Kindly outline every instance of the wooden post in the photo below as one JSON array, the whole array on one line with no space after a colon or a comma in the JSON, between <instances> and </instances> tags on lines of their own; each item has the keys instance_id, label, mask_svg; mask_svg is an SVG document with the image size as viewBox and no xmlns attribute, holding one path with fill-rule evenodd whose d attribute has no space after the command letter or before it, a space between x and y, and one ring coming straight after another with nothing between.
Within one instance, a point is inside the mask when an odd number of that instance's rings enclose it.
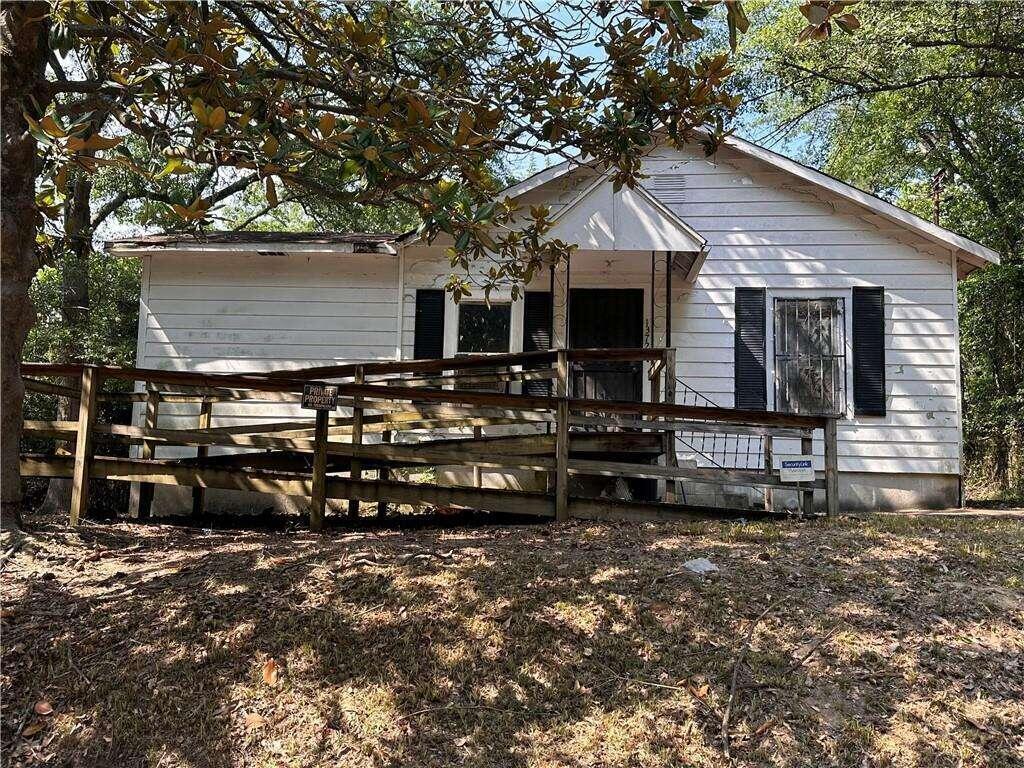
<instances>
[{"instance_id":1,"label":"wooden post","mask_svg":"<svg viewBox=\"0 0 1024 768\"><path fill-rule=\"evenodd\" d=\"M771 477L773 473L773 439L772 435L765 435L763 439L764 457L764 469L767 476ZM773 488L769 487L764 487L764 507L766 512L774 512Z\"/></svg>"},{"instance_id":2,"label":"wooden post","mask_svg":"<svg viewBox=\"0 0 1024 768\"><path fill-rule=\"evenodd\" d=\"M664 365L664 361L651 361L650 386L650 402L655 403L661 402L662 390L662 376Z\"/></svg>"},{"instance_id":3,"label":"wooden post","mask_svg":"<svg viewBox=\"0 0 1024 768\"><path fill-rule=\"evenodd\" d=\"M101 378L95 366L83 366L74 460L70 514L70 525L75 526L86 515L88 503L90 466L93 458L92 433L98 391L101 385Z\"/></svg>"},{"instance_id":4,"label":"wooden post","mask_svg":"<svg viewBox=\"0 0 1024 768\"><path fill-rule=\"evenodd\" d=\"M354 399L351 441L353 445L362 445L363 433L363 416L362 399L358 397ZM361 460L353 457L350 461L350 478L354 480L362 479ZM348 515L351 519L359 516L359 499L349 499ZM364 370L361 365L356 368L354 375L354 384L364 384Z\"/></svg>"},{"instance_id":5,"label":"wooden post","mask_svg":"<svg viewBox=\"0 0 1024 768\"><path fill-rule=\"evenodd\" d=\"M212 400L204 398L201 404L200 412L198 418L198 429L202 431L211 428L213 404ZM205 488L197 486L192 489L192 513L194 517L203 514L205 503ZM209 453L209 446L199 446L196 453L197 459L201 460L207 457Z\"/></svg>"},{"instance_id":6,"label":"wooden post","mask_svg":"<svg viewBox=\"0 0 1024 768\"><path fill-rule=\"evenodd\" d=\"M153 385L147 383L147 389L145 405L144 428L149 429L156 429L158 425L158 415L160 396L158 389ZM154 495L154 483L140 483L139 489L138 518L145 519L150 517ZM143 440L140 457L147 460L155 458L155 446L153 442Z\"/></svg>"},{"instance_id":7,"label":"wooden post","mask_svg":"<svg viewBox=\"0 0 1024 768\"><path fill-rule=\"evenodd\" d=\"M382 499L377 502L377 516L384 519L388 513L388 503ZM379 479L383 481L387 481L391 479L390 469L386 467L382 467L379 471ZM392 442L392 430L383 430L381 437L381 442L387 444Z\"/></svg>"},{"instance_id":8,"label":"wooden post","mask_svg":"<svg viewBox=\"0 0 1024 768\"><path fill-rule=\"evenodd\" d=\"M802 515L808 517L813 516L814 512L813 492L813 488L802 489L802 500L801 509ZM806 456L811 456L813 465L813 438L804 436L801 440L801 453Z\"/></svg>"},{"instance_id":9,"label":"wooden post","mask_svg":"<svg viewBox=\"0 0 1024 768\"><path fill-rule=\"evenodd\" d=\"M559 399L556 412L556 449L555 516L556 521L561 522L568 520L568 471L569 449L569 403L568 399L569 365L568 352L563 349L557 351L557 382Z\"/></svg>"},{"instance_id":10,"label":"wooden post","mask_svg":"<svg viewBox=\"0 0 1024 768\"><path fill-rule=\"evenodd\" d=\"M473 465L473 486L476 488L482 488L482 471L479 465ZM483 431L481 426L475 426L473 429L473 435L474 439L479 439L482 437Z\"/></svg>"},{"instance_id":11,"label":"wooden post","mask_svg":"<svg viewBox=\"0 0 1024 768\"><path fill-rule=\"evenodd\" d=\"M671 404L675 404L677 384L676 377L676 352L674 348L667 348L664 352L665 402Z\"/></svg>"},{"instance_id":12,"label":"wooden post","mask_svg":"<svg viewBox=\"0 0 1024 768\"><path fill-rule=\"evenodd\" d=\"M838 514L839 493L838 480L837 431L837 419L828 417L824 431L825 476L826 484L826 513L830 518Z\"/></svg>"},{"instance_id":13,"label":"wooden post","mask_svg":"<svg viewBox=\"0 0 1024 768\"><path fill-rule=\"evenodd\" d=\"M662 399L662 379L664 367L664 358L657 360L653 360L649 363L650 367L649 379L650 383L650 403L660 403ZM668 501L669 488L672 484L672 480L662 479L656 480L657 495L664 501ZM662 439L662 454L660 458L663 466L670 466L668 446L664 431L659 431ZM652 270L652 288L653 286L653 268ZM652 268L654 258L652 252ZM650 430L655 433L660 430Z\"/></svg>"},{"instance_id":14,"label":"wooden post","mask_svg":"<svg viewBox=\"0 0 1024 768\"><path fill-rule=\"evenodd\" d=\"M329 411L323 410L316 410L314 437L314 454L312 484L312 491L309 520L310 530L316 532L322 531L324 525L326 502L326 471L327 457L326 446L328 435Z\"/></svg>"},{"instance_id":15,"label":"wooden post","mask_svg":"<svg viewBox=\"0 0 1024 768\"><path fill-rule=\"evenodd\" d=\"M671 348L666 348L663 355L664 395L665 402L674 405L676 396L676 379L675 350ZM666 457L666 466L678 467L678 457L676 451L675 431L667 429L664 433L664 450ZM675 503L680 496L679 487L679 480L671 479L666 481L664 501L668 503Z\"/></svg>"}]
</instances>

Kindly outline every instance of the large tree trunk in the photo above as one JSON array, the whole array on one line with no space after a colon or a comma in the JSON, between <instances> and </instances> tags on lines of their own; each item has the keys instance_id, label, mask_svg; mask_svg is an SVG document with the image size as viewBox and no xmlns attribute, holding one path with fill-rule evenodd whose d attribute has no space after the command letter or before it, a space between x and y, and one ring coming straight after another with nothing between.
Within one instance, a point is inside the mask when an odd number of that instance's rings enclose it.
<instances>
[{"instance_id":1,"label":"large tree trunk","mask_svg":"<svg viewBox=\"0 0 1024 768\"><path fill-rule=\"evenodd\" d=\"M46 103L45 67L50 9L47 2L8 2L1 7L3 48L0 58L0 98L2 102L2 149L0 168L3 193L0 197L0 299L0 331L2 342L0 359L0 527L20 527L22 493L19 463L24 391L19 369L25 338L35 319L28 288L37 268L35 241L40 222L40 215L35 204L36 142L28 132L23 112L35 109L27 96L32 95L42 104Z\"/></svg>"}]
</instances>

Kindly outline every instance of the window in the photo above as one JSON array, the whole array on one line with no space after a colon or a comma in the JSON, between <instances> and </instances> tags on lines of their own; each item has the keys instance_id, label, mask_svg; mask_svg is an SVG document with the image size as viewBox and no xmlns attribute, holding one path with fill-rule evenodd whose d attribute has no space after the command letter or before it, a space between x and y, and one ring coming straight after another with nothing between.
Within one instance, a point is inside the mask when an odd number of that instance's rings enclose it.
<instances>
[{"instance_id":1,"label":"window","mask_svg":"<svg viewBox=\"0 0 1024 768\"><path fill-rule=\"evenodd\" d=\"M493 304L489 307L481 303L463 303L459 305L458 317L457 354L488 353L497 353L508 352L510 347L511 311L511 304Z\"/></svg>"},{"instance_id":2,"label":"window","mask_svg":"<svg viewBox=\"0 0 1024 768\"><path fill-rule=\"evenodd\" d=\"M466 302L459 304L456 355L491 353L502 353L510 351L511 324L511 304L492 303L490 307L482 303ZM501 392L508 392L507 382L499 383L458 384L459 388L475 390ZM497 373L499 368L476 368L471 373L480 374Z\"/></svg>"},{"instance_id":3,"label":"window","mask_svg":"<svg viewBox=\"0 0 1024 768\"><path fill-rule=\"evenodd\" d=\"M820 298L816 299L774 299L774 352L775 408L780 412L840 415L845 411L845 342L844 301L840 298Z\"/></svg>"},{"instance_id":4,"label":"window","mask_svg":"<svg viewBox=\"0 0 1024 768\"><path fill-rule=\"evenodd\" d=\"M489 306L482 304L465 303L459 305L459 341L455 351L459 354L469 354L483 352L507 352L509 348L509 337L512 327L512 306L508 304L493 304Z\"/></svg>"}]
</instances>

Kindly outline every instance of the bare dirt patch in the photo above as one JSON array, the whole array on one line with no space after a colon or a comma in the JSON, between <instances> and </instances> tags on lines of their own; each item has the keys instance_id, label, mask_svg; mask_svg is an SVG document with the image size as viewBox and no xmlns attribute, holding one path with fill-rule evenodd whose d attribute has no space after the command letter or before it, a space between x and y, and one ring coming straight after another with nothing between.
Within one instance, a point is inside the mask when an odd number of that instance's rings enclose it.
<instances>
[{"instance_id":1,"label":"bare dirt patch","mask_svg":"<svg viewBox=\"0 0 1024 768\"><path fill-rule=\"evenodd\" d=\"M881 517L828 523L570 525L313 534L193 530L154 525L90 524L74 532L47 522L3 566L2 758L5 765L90 766L714 766L726 764L726 744L735 766L1018 766L1024 758L1024 524L1019 519ZM683 561L706 556L722 568L704 579L683 574Z\"/></svg>"}]
</instances>

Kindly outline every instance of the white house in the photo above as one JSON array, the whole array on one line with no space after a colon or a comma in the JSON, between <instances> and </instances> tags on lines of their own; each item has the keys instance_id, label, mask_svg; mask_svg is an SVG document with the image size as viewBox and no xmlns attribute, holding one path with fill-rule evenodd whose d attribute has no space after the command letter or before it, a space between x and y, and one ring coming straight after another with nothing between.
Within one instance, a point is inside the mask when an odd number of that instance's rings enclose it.
<instances>
[{"instance_id":1,"label":"white house","mask_svg":"<svg viewBox=\"0 0 1024 768\"><path fill-rule=\"evenodd\" d=\"M956 281L971 271L999 261L996 252L841 182L741 139L730 138L714 156L659 146L646 157L642 187L615 193L605 175L567 162L538 173L507 191L524 204L546 203L557 221L554 235L580 246L570 262L536 277L521 300L493 296L490 308L472 299L457 305L441 290L450 271L444 243L424 244L412 236L320 233L211 233L203 237L160 234L108 243L114 253L142 257L143 272L138 345L138 366L216 372L258 371L354 361L446 356L471 351L516 351L548 346L675 347L681 402L838 414L841 507L871 509L954 506L959 502L962 446ZM629 368L586 372L578 384L594 394L623 398L637 395L645 380ZM256 416L242 404L217 416L224 423ZM278 418L292 414L284 408L260 417ZM175 427L173 411L161 422Z\"/></svg>"}]
</instances>

